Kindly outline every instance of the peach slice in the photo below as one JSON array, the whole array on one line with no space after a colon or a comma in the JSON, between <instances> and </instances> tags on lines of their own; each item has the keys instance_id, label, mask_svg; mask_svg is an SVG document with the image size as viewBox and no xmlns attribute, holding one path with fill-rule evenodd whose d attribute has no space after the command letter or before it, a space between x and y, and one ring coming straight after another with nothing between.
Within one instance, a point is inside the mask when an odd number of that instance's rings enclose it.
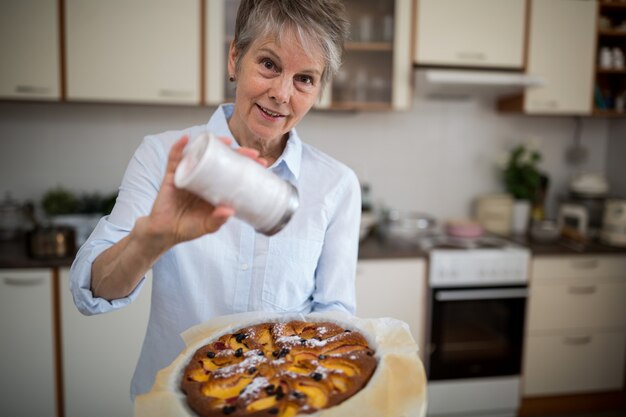
<instances>
[{"instance_id":1,"label":"peach slice","mask_svg":"<svg viewBox=\"0 0 626 417\"><path fill-rule=\"evenodd\" d=\"M302 382L297 383L297 390L303 393L307 396L307 403L311 406L318 409L323 407L327 404L328 400L328 394L326 386L322 384L314 383L307 381L306 382L302 381Z\"/></svg>"},{"instance_id":2,"label":"peach slice","mask_svg":"<svg viewBox=\"0 0 626 417\"><path fill-rule=\"evenodd\" d=\"M287 370L295 373L303 375L307 375L311 373L317 367L309 363L298 363L300 364L295 364L288 367Z\"/></svg>"},{"instance_id":3,"label":"peach slice","mask_svg":"<svg viewBox=\"0 0 626 417\"><path fill-rule=\"evenodd\" d=\"M299 409L298 405L287 403L287 404L280 415L280 417L293 417L297 415Z\"/></svg>"},{"instance_id":4,"label":"peach slice","mask_svg":"<svg viewBox=\"0 0 626 417\"><path fill-rule=\"evenodd\" d=\"M226 384L222 381L213 380L209 382L203 386L202 391L203 395L216 398L223 399L227 399L233 397L237 397L240 393L247 385L251 383L252 379L243 377L233 384Z\"/></svg>"},{"instance_id":5,"label":"peach slice","mask_svg":"<svg viewBox=\"0 0 626 417\"><path fill-rule=\"evenodd\" d=\"M363 350L365 350L368 348L366 346L358 345L344 345L333 348L329 349L324 351L324 353L329 355L338 354L343 354L355 352Z\"/></svg>"},{"instance_id":6,"label":"peach slice","mask_svg":"<svg viewBox=\"0 0 626 417\"><path fill-rule=\"evenodd\" d=\"M202 367L207 371L211 371L211 372L216 370L219 368L211 359L207 358L204 358L200 360L202 364Z\"/></svg>"},{"instance_id":7,"label":"peach slice","mask_svg":"<svg viewBox=\"0 0 626 417\"><path fill-rule=\"evenodd\" d=\"M196 369L192 371L191 371L188 376L191 380L198 382L204 382L208 381L209 377L209 376L204 369Z\"/></svg>"},{"instance_id":8,"label":"peach slice","mask_svg":"<svg viewBox=\"0 0 626 417\"><path fill-rule=\"evenodd\" d=\"M352 376L360 374L359 368L354 364L348 361L338 358L328 358L323 361L322 366L328 369L335 370L342 372L348 376Z\"/></svg>"},{"instance_id":9,"label":"peach slice","mask_svg":"<svg viewBox=\"0 0 626 417\"><path fill-rule=\"evenodd\" d=\"M335 389L339 391L341 393L345 393L348 389L348 380L344 377L340 375L336 374L330 374L329 377L330 380Z\"/></svg>"},{"instance_id":10,"label":"peach slice","mask_svg":"<svg viewBox=\"0 0 626 417\"><path fill-rule=\"evenodd\" d=\"M249 404L245 409L249 412L254 412L266 409L272 407L276 404L276 396L269 396L264 398L257 400Z\"/></svg>"}]
</instances>

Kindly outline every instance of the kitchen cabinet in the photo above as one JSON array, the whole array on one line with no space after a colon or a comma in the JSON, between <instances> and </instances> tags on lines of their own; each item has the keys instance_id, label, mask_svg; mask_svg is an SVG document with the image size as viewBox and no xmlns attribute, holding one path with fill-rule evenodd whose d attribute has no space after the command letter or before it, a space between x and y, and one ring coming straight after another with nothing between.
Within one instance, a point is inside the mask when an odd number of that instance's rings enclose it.
<instances>
[{"instance_id":1,"label":"kitchen cabinet","mask_svg":"<svg viewBox=\"0 0 626 417\"><path fill-rule=\"evenodd\" d=\"M392 317L406 322L420 349L420 357L424 360L424 337L426 314L426 261L421 258L413 258L409 259L359 260L356 275L357 316L364 318Z\"/></svg>"},{"instance_id":2,"label":"kitchen cabinet","mask_svg":"<svg viewBox=\"0 0 626 417\"><path fill-rule=\"evenodd\" d=\"M199 0L136 0L131 2L120 0L107 1L89 0L65 0L65 19L67 100L178 104L200 104L200 30L201 20Z\"/></svg>"},{"instance_id":3,"label":"kitchen cabinet","mask_svg":"<svg viewBox=\"0 0 626 417\"><path fill-rule=\"evenodd\" d=\"M624 58L626 54L626 2L613 2L605 0L598 0L599 9L597 39L597 54L595 74L594 99L594 114L612 116L626 116L626 64Z\"/></svg>"},{"instance_id":4,"label":"kitchen cabinet","mask_svg":"<svg viewBox=\"0 0 626 417\"><path fill-rule=\"evenodd\" d=\"M3 62L0 66L0 98L5 99L46 100L58 100L61 96L60 81L59 15L57 0L3 0L0 4L0 53Z\"/></svg>"},{"instance_id":5,"label":"kitchen cabinet","mask_svg":"<svg viewBox=\"0 0 626 417\"><path fill-rule=\"evenodd\" d=\"M413 4L412 0L394 0L390 1L370 0L344 0L351 26L351 39L346 43L343 64L317 107L322 108L357 110L407 110L412 101L411 23Z\"/></svg>"},{"instance_id":6,"label":"kitchen cabinet","mask_svg":"<svg viewBox=\"0 0 626 417\"><path fill-rule=\"evenodd\" d=\"M418 0L415 13L416 33L414 56L415 64L419 65L438 66L493 68L522 69L524 65L525 31L527 8L527 0Z\"/></svg>"},{"instance_id":7,"label":"kitchen cabinet","mask_svg":"<svg viewBox=\"0 0 626 417\"><path fill-rule=\"evenodd\" d=\"M332 82L326 88L315 108L319 109L376 110L406 109L410 106L412 98L411 89L412 76L411 56L411 20L412 0L381 1L377 0L345 0L344 4L351 24L351 39L346 43L342 67ZM205 95L208 104L216 104L226 101L233 101L235 94L235 84L228 82L228 76L226 72L228 47L233 39L235 21L239 0L227 0L223 2L208 2L205 10L207 26L205 42L207 61L205 69L206 86Z\"/></svg>"},{"instance_id":8,"label":"kitchen cabinet","mask_svg":"<svg viewBox=\"0 0 626 417\"><path fill-rule=\"evenodd\" d=\"M523 367L523 393L528 397L550 395L560 395L617 390L624 387L624 369L626 353L626 257L607 255L600 256L574 256L534 257L532 266Z\"/></svg>"},{"instance_id":9,"label":"kitchen cabinet","mask_svg":"<svg viewBox=\"0 0 626 417\"><path fill-rule=\"evenodd\" d=\"M228 80L227 60L230 43L234 40L236 15L240 0L226 0L222 1L207 2L204 17L206 23L205 40L205 46L206 64L204 70L205 82L205 96L207 104L216 105L226 102L234 102L235 96L235 84Z\"/></svg>"},{"instance_id":10,"label":"kitchen cabinet","mask_svg":"<svg viewBox=\"0 0 626 417\"><path fill-rule=\"evenodd\" d=\"M0 385L2 389L0 395L2 414L14 417L47 416L52 417L56 415L54 350L53 333L53 306L52 275L49 269L25 269L15 270L0 270L0 327L2 334L0 338Z\"/></svg>"},{"instance_id":11,"label":"kitchen cabinet","mask_svg":"<svg viewBox=\"0 0 626 417\"><path fill-rule=\"evenodd\" d=\"M93 316L84 316L75 308L69 288L69 269L61 270L61 312L63 339L63 364L65 417L100 416L133 417L133 407L130 397L130 385L145 333L149 314L152 279L149 275L139 296L132 304L114 312Z\"/></svg>"},{"instance_id":12,"label":"kitchen cabinet","mask_svg":"<svg viewBox=\"0 0 626 417\"><path fill-rule=\"evenodd\" d=\"M597 6L594 0L532 0L528 48L527 72L545 79L545 86L530 88L521 96L507 98L500 101L499 108L504 111L521 111L528 114L557 115L591 115L595 47Z\"/></svg>"}]
</instances>

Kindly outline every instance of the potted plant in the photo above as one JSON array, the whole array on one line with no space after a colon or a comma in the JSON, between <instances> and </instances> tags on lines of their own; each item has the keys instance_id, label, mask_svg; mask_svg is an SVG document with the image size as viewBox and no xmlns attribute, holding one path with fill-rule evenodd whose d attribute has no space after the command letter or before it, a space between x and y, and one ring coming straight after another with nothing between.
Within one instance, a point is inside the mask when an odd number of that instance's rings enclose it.
<instances>
[{"instance_id":1,"label":"potted plant","mask_svg":"<svg viewBox=\"0 0 626 417\"><path fill-rule=\"evenodd\" d=\"M76 233L76 245L79 247L86 241L102 216L110 213L117 194L103 196L97 192L78 195L60 186L58 186L44 193L41 203L42 207L52 224L68 226L72 227Z\"/></svg>"},{"instance_id":2,"label":"potted plant","mask_svg":"<svg viewBox=\"0 0 626 417\"><path fill-rule=\"evenodd\" d=\"M539 169L539 164L542 158L541 153L531 144L520 144L513 148L508 155L508 158L504 164L502 175L506 191L514 197L512 228L513 232L518 234L526 232L530 216L531 205L538 196L541 185L542 174Z\"/></svg>"}]
</instances>

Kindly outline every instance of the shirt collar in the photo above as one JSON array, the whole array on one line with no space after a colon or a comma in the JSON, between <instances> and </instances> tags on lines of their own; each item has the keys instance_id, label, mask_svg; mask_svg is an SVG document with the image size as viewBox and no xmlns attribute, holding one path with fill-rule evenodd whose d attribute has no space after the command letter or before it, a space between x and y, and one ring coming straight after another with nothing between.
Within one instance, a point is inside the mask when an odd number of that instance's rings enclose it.
<instances>
[{"instance_id":1,"label":"shirt collar","mask_svg":"<svg viewBox=\"0 0 626 417\"><path fill-rule=\"evenodd\" d=\"M294 128L289 133L289 137L285 149L281 155L270 168L274 170L282 171L285 167L296 181L299 177L302 155L302 142ZM232 115L234 110L234 104L223 104L218 107L217 111L213 114L207 124L207 131L213 133L218 136L224 136L235 139L228 125L228 121ZM232 148L238 148L239 144L233 139Z\"/></svg>"}]
</instances>

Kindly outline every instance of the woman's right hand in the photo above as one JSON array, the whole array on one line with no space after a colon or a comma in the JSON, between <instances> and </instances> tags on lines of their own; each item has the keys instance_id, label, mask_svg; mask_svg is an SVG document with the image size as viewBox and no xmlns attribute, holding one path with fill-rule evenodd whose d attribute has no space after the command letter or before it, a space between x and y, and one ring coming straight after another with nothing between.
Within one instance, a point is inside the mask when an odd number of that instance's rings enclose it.
<instances>
[{"instance_id":1,"label":"woman's right hand","mask_svg":"<svg viewBox=\"0 0 626 417\"><path fill-rule=\"evenodd\" d=\"M183 151L188 141L188 137L184 136L173 145L169 153L165 175L149 216L138 220L138 226L151 238L151 242L162 250L166 250L178 243L195 239L209 233L215 232L234 214L234 210L230 207L222 205L214 206L203 199L183 189L177 188L174 183L174 175L177 167L183 157ZM238 152L257 161L264 166L268 164L259 156L258 151L248 148L239 148ZM219 138L226 143L230 143L229 138Z\"/></svg>"}]
</instances>

